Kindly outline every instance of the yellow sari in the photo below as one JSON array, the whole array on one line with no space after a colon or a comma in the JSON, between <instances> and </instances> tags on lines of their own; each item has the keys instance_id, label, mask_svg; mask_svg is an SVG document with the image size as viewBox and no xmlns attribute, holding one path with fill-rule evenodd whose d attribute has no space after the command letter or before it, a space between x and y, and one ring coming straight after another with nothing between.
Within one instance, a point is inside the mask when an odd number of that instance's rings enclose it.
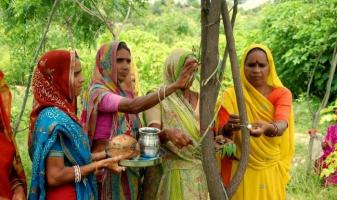
<instances>
[{"instance_id":1,"label":"yellow sari","mask_svg":"<svg viewBox=\"0 0 337 200\"><path fill-rule=\"evenodd\" d=\"M232 199L267 200L286 199L286 186L290 178L289 173L294 152L294 127L293 112L291 108L290 117L288 121L288 127L280 137L268 137L264 135L258 138L250 137L250 148L248 165L243 178L239 186ZM273 122L274 107L270 101L259 92L249 83L244 74L244 63L249 51L255 48L261 48L267 55L270 70L267 81L268 85L274 88L284 87L277 75L271 52L267 47L258 44L250 46L246 49L242 57L240 65L240 74L243 84L243 91L247 110L248 120L251 123L259 120L263 120L269 122ZM233 87L225 91L221 99L218 103L230 113L239 114L234 89ZM234 141L238 147L236 155L239 159L241 156L241 150L242 140L240 131L234 134ZM232 176L234 175L238 166L238 161L233 160Z\"/></svg>"}]
</instances>

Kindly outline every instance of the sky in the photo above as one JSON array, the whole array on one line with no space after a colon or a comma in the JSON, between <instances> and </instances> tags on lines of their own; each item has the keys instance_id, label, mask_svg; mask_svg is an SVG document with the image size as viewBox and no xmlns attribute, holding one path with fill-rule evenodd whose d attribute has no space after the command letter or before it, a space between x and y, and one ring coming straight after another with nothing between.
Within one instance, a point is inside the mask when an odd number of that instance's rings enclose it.
<instances>
[{"instance_id":1,"label":"sky","mask_svg":"<svg viewBox=\"0 0 337 200\"><path fill-rule=\"evenodd\" d=\"M246 10L255 8L269 1L270 0L247 0L246 2L240 5L240 7Z\"/></svg>"}]
</instances>

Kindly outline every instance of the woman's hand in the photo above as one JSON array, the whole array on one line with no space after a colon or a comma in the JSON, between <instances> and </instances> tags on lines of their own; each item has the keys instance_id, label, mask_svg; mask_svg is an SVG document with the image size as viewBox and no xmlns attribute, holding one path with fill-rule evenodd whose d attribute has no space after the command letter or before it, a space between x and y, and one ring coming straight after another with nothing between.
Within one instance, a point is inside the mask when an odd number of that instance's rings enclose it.
<instances>
[{"instance_id":1,"label":"woman's hand","mask_svg":"<svg viewBox=\"0 0 337 200\"><path fill-rule=\"evenodd\" d=\"M267 136L271 136L270 132L271 133L274 134L274 125L271 125L273 124L260 120L262 121L258 121L251 124L252 126L252 128L250 130L250 135L254 137L259 137L263 134L265 134Z\"/></svg>"},{"instance_id":2,"label":"woman's hand","mask_svg":"<svg viewBox=\"0 0 337 200\"><path fill-rule=\"evenodd\" d=\"M126 159L126 158L131 155L120 155L122 156L117 156L98 161L97 166L98 164L98 168L106 168L110 170L114 173L122 173L120 172L125 171L125 167L121 166L119 166L118 162L121 160Z\"/></svg>"},{"instance_id":3,"label":"woman's hand","mask_svg":"<svg viewBox=\"0 0 337 200\"><path fill-rule=\"evenodd\" d=\"M326 141L322 141L321 146L324 151L328 146L328 143Z\"/></svg>"},{"instance_id":4,"label":"woman's hand","mask_svg":"<svg viewBox=\"0 0 337 200\"><path fill-rule=\"evenodd\" d=\"M231 114L229 116L228 122L223 126L222 130L222 134L226 137L231 138L232 136L232 132L235 131L239 131L240 129L240 122L239 115Z\"/></svg>"},{"instance_id":5,"label":"woman's hand","mask_svg":"<svg viewBox=\"0 0 337 200\"><path fill-rule=\"evenodd\" d=\"M177 88L182 89L186 89L188 86L189 88L190 83L193 78L193 74L197 68L198 66L198 64L196 60L194 59L192 60L190 60L186 61L182 71L177 79L174 84L175 84Z\"/></svg>"},{"instance_id":6,"label":"woman's hand","mask_svg":"<svg viewBox=\"0 0 337 200\"><path fill-rule=\"evenodd\" d=\"M193 145L193 141L191 140L189 136L184 133L179 129L165 129L164 132L165 132L166 140L168 140L172 142L175 146L181 149L182 148L189 145Z\"/></svg>"},{"instance_id":7,"label":"woman's hand","mask_svg":"<svg viewBox=\"0 0 337 200\"><path fill-rule=\"evenodd\" d=\"M218 151L223 148L223 145L226 144L233 143L233 141L232 140L228 138L223 136L224 135L218 135L215 137L215 141L214 145L217 152Z\"/></svg>"},{"instance_id":8,"label":"woman's hand","mask_svg":"<svg viewBox=\"0 0 337 200\"><path fill-rule=\"evenodd\" d=\"M13 193L12 200L26 200L26 198L23 186L22 185L18 185L14 190Z\"/></svg>"}]
</instances>

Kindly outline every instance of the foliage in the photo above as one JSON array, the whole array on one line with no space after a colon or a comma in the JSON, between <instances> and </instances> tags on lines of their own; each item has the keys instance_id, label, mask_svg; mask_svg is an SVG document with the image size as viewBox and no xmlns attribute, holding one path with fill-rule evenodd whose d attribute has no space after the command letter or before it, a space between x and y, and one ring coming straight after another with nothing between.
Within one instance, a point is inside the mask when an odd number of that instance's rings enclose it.
<instances>
[{"instance_id":1,"label":"foliage","mask_svg":"<svg viewBox=\"0 0 337 200\"><path fill-rule=\"evenodd\" d=\"M330 63L334 46L337 39L336 23L337 15L337 0L327 0L325 1L288 1L276 4L277 5L268 6L260 11L262 15L260 23L259 32L253 32L250 40L267 44L272 49L273 54L279 74L282 80L292 91L295 97L306 91L309 79L313 69L317 65L316 71L311 89L311 93L317 96L323 97L330 67ZM331 91L331 99L337 98L337 81L334 80ZM293 84L296 79L297 84Z\"/></svg>"},{"instance_id":2,"label":"foliage","mask_svg":"<svg viewBox=\"0 0 337 200\"><path fill-rule=\"evenodd\" d=\"M337 100L336 100L333 102L327 107L323 109L322 109L321 113L322 115L320 121L320 123L336 123L337 121L337 111L336 113L337 107Z\"/></svg>"},{"instance_id":3,"label":"foliage","mask_svg":"<svg viewBox=\"0 0 337 200\"><path fill-rule=\"evenodd\" d=\"M6 33L0 39L1 46L7 47L11 62L0 68L4 68L8 73L9 84L15 84L22 85L26 83L28 76L29 69L35 64L32 59L34 51L38 44L42 33L47 22L47 19L53 3L53 1L37 0L32 1L20 0L11 1L0 1L0 8L1 18L0 22L1 26L0 31ZM90 46L95 44L97 35L101 33L105 30L105 25L101 20L88 14L81 9L76 2L77 1L60 1L51 25L49 33L42 52L52 49L59 48L73 48L85 45ZM113 1L113 5L110 1L83 1L77 0L98 15L95 5L97 5L100 10L104 8L107 13L114 13L112 20L120 20L122 14L128 6L135 6L144 4L143 0L129 1L123 0Z\"/></svg>"}]
</instances>

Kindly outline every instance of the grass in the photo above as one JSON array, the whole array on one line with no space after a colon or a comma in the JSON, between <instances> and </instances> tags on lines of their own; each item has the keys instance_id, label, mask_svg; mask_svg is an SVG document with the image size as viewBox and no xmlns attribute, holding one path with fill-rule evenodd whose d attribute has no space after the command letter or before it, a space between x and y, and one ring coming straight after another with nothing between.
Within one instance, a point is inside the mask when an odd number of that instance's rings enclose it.
<instances>
[{"instance_id":1,"label":"grass","mask_svg":"<svg viewBox=\"0 0 337 200\"><path fill-rule=\"evenodd\" d=\"M296 132L295 136L296 148L292 171L291 173L292 177L287 189L287 199L292 200L305 200L328 199L336 199L337 195L337 187L330 187L326 188L321 186L321 181L319 177L313 173L307 176L306 173L306 165L309 137L305 132L310 128L311 122L311 115L308 110L308 104L302 100L297 100L294 104L295 122ZM28 144L27 146L29 116L31 111L32 103L32 95L30 95L24 115L19 130L21 130L16 137L21 157L29 185L31 174L31 162L28 153ZM12 117L13 121L16 119L21 108L24 92L24 88L20 87L11 88L13 94ZM326 126L325 124L320 124L318 128L321 132L325 132Z\"/></svg>"}]
</instances>

